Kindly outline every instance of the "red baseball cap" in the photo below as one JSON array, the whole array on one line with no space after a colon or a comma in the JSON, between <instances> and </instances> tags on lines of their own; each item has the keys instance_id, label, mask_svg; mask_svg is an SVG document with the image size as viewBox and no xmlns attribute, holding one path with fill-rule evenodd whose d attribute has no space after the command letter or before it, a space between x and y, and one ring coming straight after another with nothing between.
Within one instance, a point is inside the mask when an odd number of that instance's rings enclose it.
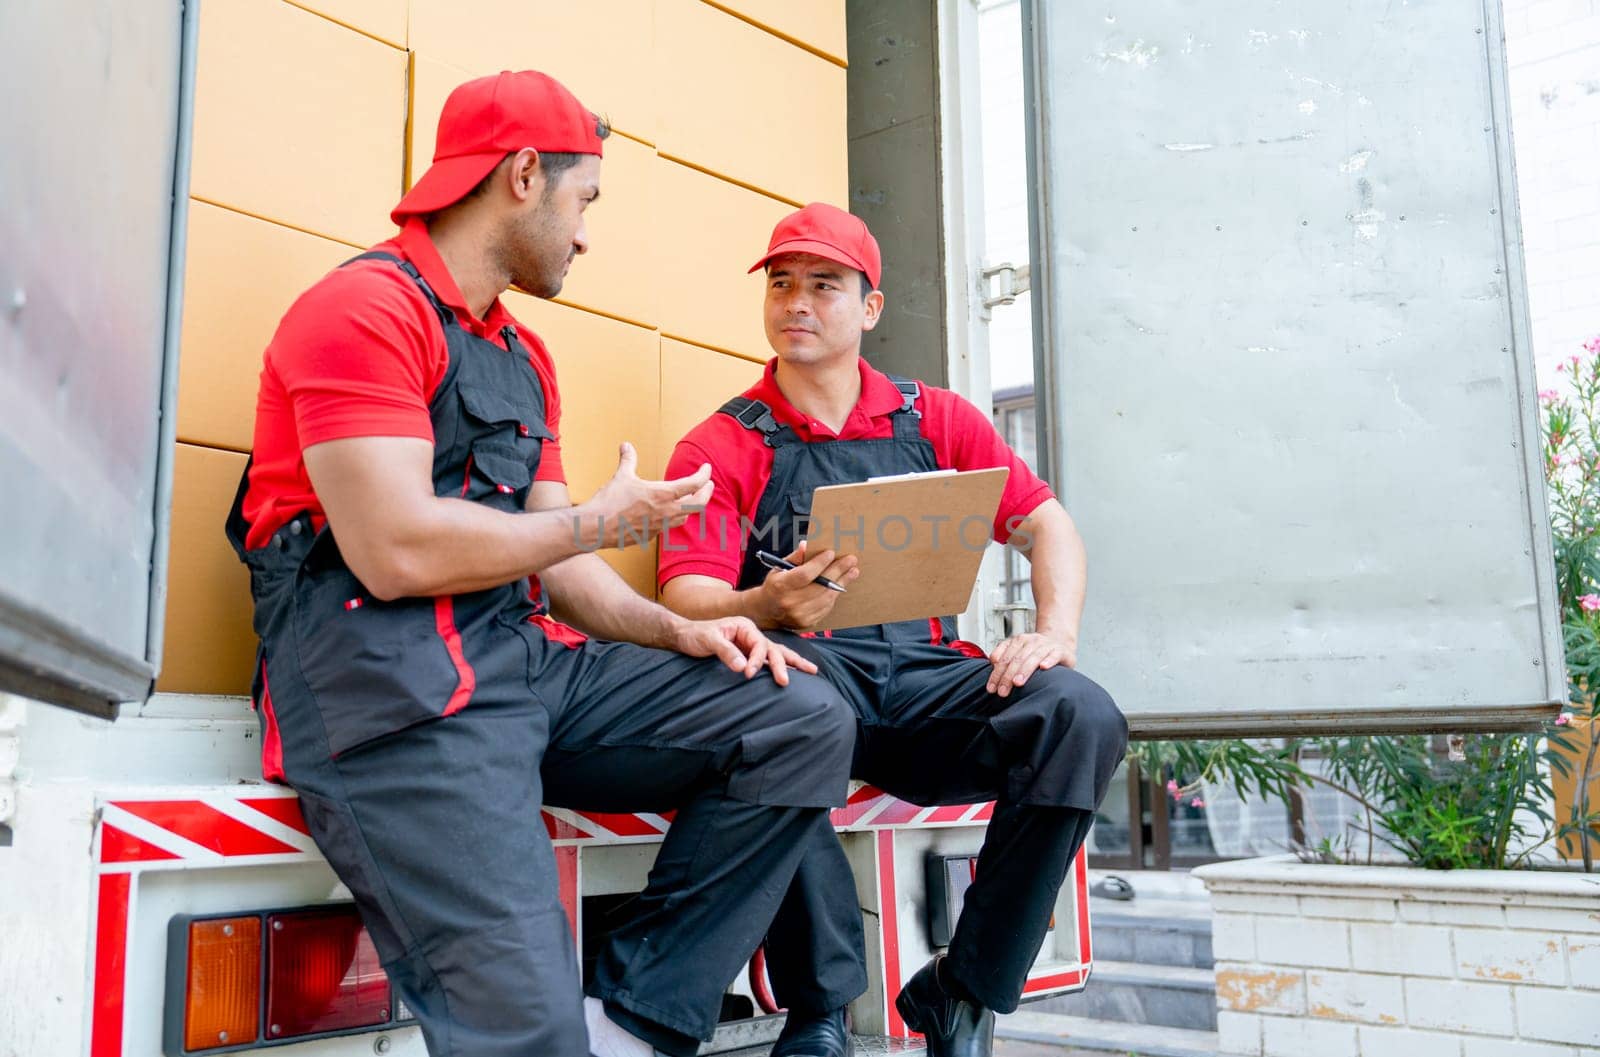
<instances>
[{"instance_id":1,"label":"red baseball cap","mask_svg":"<svg viewBox=\"0 0 1600 1057\"><path fill-rule=\"evenodd\" d=\"M860 218L828 204L814 202L782 219L773 230L766 254L748 270L753 272L766 266L774 257L787 253L808 253L846 265L865 274L872 289L878 289L881 273L881 256L878 243Z\"/></svg>"},{"instance_id":2,"label":"red baseball cap","mask_svg":"<svg viewBox=\"0 0 1600 1057\"><path fill-rule=\"evenodd\" d=\"M602 154L602 138L598 131L599 119L557 80L536 71L503 72L463 83L451 92L440 115L433 164L390 213L397 226L409 215L432 213L457 202L492 170L506 155L530 147L542 152Z\"/></svg>"}]
</instances>

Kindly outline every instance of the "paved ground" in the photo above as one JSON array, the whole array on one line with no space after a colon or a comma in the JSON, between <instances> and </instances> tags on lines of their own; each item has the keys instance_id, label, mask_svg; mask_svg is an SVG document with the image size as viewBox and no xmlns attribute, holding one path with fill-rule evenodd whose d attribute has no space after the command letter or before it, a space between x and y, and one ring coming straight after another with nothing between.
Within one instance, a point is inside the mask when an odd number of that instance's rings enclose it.
<instances>
[{"instance_id":1,"label":"paved ground","mask_svg":"<svg viewBox=\"0 0 1600 1057\"><path fill-rule=\"evenodd\" d=\"M994 1049L995 1057L1125 1057L1121 1054L1109 1054L1104 1051L1092 1051L1073 1048L1065 1048L1015 1040L996 1039Z\"/></svg>"}]
</instances>

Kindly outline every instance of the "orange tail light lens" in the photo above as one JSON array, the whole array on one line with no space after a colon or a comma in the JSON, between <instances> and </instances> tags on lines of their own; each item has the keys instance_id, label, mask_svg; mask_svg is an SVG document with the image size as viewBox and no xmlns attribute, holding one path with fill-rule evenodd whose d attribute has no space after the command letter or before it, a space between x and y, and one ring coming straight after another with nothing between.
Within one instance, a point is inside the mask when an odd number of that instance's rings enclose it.
<instances>
[{"instance_id":1,"label":"orange tail light lens","mask_svg":"<svg viewBox=\"0 0 1600 1057\"><path fill-rule=\"evenodd\" d=\"M252 916L191 922L189 926L187 996L184 1025L185 1048L194 1051L238 1045L256 1040L261 988L261 918Z\"/></svg>"}]
</instances>

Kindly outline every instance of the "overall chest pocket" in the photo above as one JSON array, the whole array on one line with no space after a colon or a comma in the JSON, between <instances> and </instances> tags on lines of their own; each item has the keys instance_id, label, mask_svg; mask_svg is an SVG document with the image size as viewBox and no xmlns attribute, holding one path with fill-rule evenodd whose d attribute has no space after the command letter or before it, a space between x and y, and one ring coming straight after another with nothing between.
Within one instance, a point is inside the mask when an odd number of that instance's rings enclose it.
<instances>
[{"instance_id":1,"label":"overall chest pocket","mask_svg":"<svg viewBox=\"0 0 1600 1057\"><path fill-rule=\"evenodd\" d=\"M530 390L520 402L505 393L477 382L462 381L457 387L467 429L474 435L489 435L496 440L509 443L536 459L540 445L552 436L545 423L543 403Z\"/></svg>"},{"instance_id":2,"label":"overall chest pocket","mask_svg":"<svg viewBox=\"0 0 1600 1057\"><path fill-rule=\"evenodd\" d=\"M543 420L541 408L535 406L530 394L528 402L521 404L501 393L480 385L463 383L459 387L466 441L469 446L468 460L459 496L476 501L487 501L506 509L520 509L526 500L528 489L540 463L543 443L552 437Z\"/></svg>"},{"instance_id":3,"label":"overall chest pocket","mask_svg":"<svg viewBox=\"0 0 1600 1057\"><path fill-rule=\"evenodd\" d=\"M459 683L459 674L438 628L434 598L408 598L387 602L371 597L352 573L330 569L298 593L295 610L295 630L301 673L324 720L330 751L335 756L375 738L443 715Z\"/></svg>"}]
</instances>

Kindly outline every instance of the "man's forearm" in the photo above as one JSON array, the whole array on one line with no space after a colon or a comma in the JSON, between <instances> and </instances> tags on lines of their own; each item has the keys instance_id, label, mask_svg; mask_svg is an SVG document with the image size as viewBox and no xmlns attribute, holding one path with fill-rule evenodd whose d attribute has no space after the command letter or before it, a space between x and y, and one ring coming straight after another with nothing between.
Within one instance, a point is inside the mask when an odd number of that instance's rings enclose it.
<instances>
[{"instance_id":1,"label":"man's forearm","mask_svg":"<svg viewBox=\"0 0 1600 1057\"><path fill-rule=\"evenodd\" d=\"M641 596L596 554L578 554L544 570L540 580L550 593L555 614L558 618L596 637L671 649L684 619L662 606Z\"/></svg>"},{"instance_id":2,"label":"man's forearm","mask_svg":"<svg viewBox=\"0 0 1600 1057\"><path fill-rule=\"evenodd\" d=\"M434 495L431 474L432 446L420 438L378 436L349 438L310 446L303 452L307 471L339 546L342 557L369 592L381 599L462 593L510 584L582 551L601 545L594 502L573 508L560 482L534 482L529 493L530 513L501 511L471 501Z\"/></svg>"},{"instance_id":3,"label":"man's forearm","mask_svg":"<svg viewBox=\"0 0 1600 1057\"><path fill-rule=\"evenodd\" d=\"M718 619L731 616L746 617L765 630L785 627L767 605L760 587L737 591L728 584L712 577L690 574L673 578L664 586L662 594L663 603L673 611L689 619L700 620Z\"/></svg>"},{"instance_id":4,"label":"man's forearm","mask_svg":"<svg viewBox=\"0 0 1600 1057\"><path fill-rule=\"evenodd\" d=\"M1032 512L1017 530L1017 535L1031 537L1032 543L1027 552L1031 564L1030 579L1036 610L1035 631L1073 643L1077 643L1085 600L1087 565L1084 545L1071 517L1056 500L1048 500Z\"/></svg>"},{"instance_id":5,"label":"man's forearm","mask_svg":"<svg viewBox=\"0 0 1600 1057\"><path fill-rule=\"evenodd\" d=\"M582 516L577 509L508 513L452 498L436 498L396 527L385 548L383 562L362 580L379 597L427 596L462 593L500 586L540 572L595 545L584 537Z\"/></svg>"}]
</instances>

